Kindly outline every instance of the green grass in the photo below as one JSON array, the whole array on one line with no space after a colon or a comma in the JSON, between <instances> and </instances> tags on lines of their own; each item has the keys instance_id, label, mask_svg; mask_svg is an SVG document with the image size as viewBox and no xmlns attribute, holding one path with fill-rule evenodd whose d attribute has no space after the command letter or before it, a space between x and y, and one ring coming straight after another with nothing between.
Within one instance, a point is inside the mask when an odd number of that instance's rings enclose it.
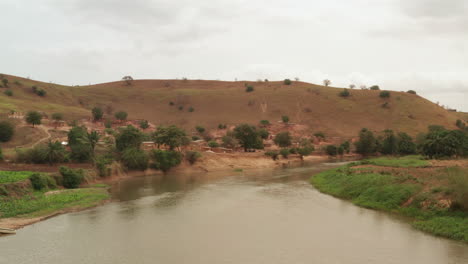
<instances>
[{"instance_id":1,"label":"green grass","mask_svg":"<svg viewBox=\"0 0 468 264\"><path fill-rule=\"evenodd\" d=\"M389 174L370 173L363 171L357 172L348 165L320 173L311 178L311 183L320 191L334 196L352 201L355 204L363 207L392 212L407 216L415 220L412 225L418 229L435 235L462 241L468 242L468 213L466 212L439 208L431 206L425 209L419 208L422 201L433 199L432 195L444 191L444 187L433 191L421 193L422 188L422 184L409 184L405 183L400 179ZM402 207L402 204L406 202L411 197L415 197L413 203L408 207Z\"/></svg>"},{"instance_id":2,"label":"green grass","mask_svg":"<svg viewBox=\"0 0 468 264\"><path fill-rule=\"evenodd\" d=\"M29 178L35 172L27 171L0 171L0 184L11 183L22 181Z\"/></svg>"},{"instance_id":3,"label":"green grass","mask_svg":"<svg viewBox=\"0 0 468 264\"><path fill-rule=\"evenodd\" d=\"M77 208L81 209L96 206L100 202L109 198L108 192L103 188L87 188L83 189L65 190L55 194L51 194L47 195L43 192L39 192L19 198L7 199L0 200L0 218L13 217L19 216L26 217L35 217L47 214L64 209Z\"/></svg>"},{"instance_id":4,"label":"green grass","mask_svg":"<svg viewBox=\"0 0 468 264\"><path fill-rule=\"evenodd\" d=\"M430 163L426 160L422 160L422 156L412 155L411 156L397 157L384 157L371 159L362 161L361 164L370 164L378 166L399 167L403 167L407 168L412 167L426 167L430 165Z\"/></svg>"}]
</instances>

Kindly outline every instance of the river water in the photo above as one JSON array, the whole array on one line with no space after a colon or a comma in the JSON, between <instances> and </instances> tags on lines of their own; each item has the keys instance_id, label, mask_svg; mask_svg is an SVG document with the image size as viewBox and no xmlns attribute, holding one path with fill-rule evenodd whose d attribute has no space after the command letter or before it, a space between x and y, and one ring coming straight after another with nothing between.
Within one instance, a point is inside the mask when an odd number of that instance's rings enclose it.
<instances>
[{"instance_id":1,"label":"river water","mask_svg":"<svg viewBox=\"0 0 468 264\"><path fill-rule=\"evenodd\" d=\"M361 264L366 263L425 264L468 263L468 245L428 235L413 229L405 220L388 214L360 208L349 203L318 192L307 181L312 174L338 165L325 163L279 170L193 174L179 174L134 178L113 185L112 192L116 201L100 207L81 212L63 215L20 229L16 235L0 238L0 263L16 264L43 263L51 264L86 263L112 264L181 263L219 264L223 263L254 264L334 263Z\"/></svg>"}]
</instances>

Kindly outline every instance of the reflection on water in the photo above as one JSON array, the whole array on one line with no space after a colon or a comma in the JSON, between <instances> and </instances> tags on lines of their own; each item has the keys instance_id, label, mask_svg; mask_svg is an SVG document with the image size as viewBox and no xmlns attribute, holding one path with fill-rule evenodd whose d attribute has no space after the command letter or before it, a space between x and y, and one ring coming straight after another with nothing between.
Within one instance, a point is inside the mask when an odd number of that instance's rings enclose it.
<instances>
[{"instance_id":1,"label":"reflection on water","mask_svg":"<svg viewBox=\"0 0 468 264\"><path fill-rule=\"evenodd\" d=\"M17 235L0 239L0 263L178 263L370 263L468 263L468 245L434 237L412 229L409 224L393 216L357 207L347 202L319 193L307 181L311 174L337 165L331 164L316 164L312 166L272 171L258 171L186 174L145 177L126 180L114 185L112 191L116 202L87 211L59 216L20 230Z\"/></svg>"}]
</instances>

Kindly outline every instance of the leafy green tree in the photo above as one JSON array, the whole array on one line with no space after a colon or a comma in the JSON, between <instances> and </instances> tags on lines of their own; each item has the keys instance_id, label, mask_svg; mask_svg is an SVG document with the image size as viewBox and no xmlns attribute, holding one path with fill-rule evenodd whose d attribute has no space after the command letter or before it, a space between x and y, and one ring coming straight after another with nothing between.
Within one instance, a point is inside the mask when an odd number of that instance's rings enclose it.
<instances>
[{"instance_id":1,"label":"leafy green tree","mask_svg":"<svg viewBox=\"0 0 468 264\"><path fill-rule=\"evenodd\" d=\"M51 165L65 161L66 157L66 151L65 149L59 141L54 141L56 142L49 141L47 145L45 158L47 161L49 165Z\"/></svg>"},{"instance_id":2,"label":"leafy green tree","mask_svg":"<svg viewBox=\"0 0 468 264\"><path fill-rule=\"evenodd\" d=\"M233 132L234 132L234 137L238 140L239 144L245 149L243 150L247 152L248 149L262 149L263 147L263 143L257 130L255 126L250 125L246 124L241 124L237 126L236 126Z\"/></svg>"},{"instance_id":3,"label":"leafy green tree","mask_svg":"<svg viewBox=\"0 0 468 264\"><path fill-rule=\"evenodd\" d=\"M292 83L293 82L289 79L285 79L283 82L284 85L291 85Z\"/></svg>"},{"instance_id":4,"label":"leafy green tree","mask_svg":"<svg viewBox=\"0 0 468 264\"><path fill-rule=\"evenodd\" d=\"M153 133L152 137L154 140L158 145L164 145L168 146L171 151L185 144L190 142L184 130L173 125L169 126L162 126L158 127L156 131Z\"/></svg>"},{"instance_id":5,"label":"leafy green tree","mask_svg":"<svg viewBox=\"0 0 468 264\"><path fill-rule=\"evenodd\" d=\"M71 150L71 158L76 161L80 162L84 162L89 161L92 157L93 149L90 143L86 126L75 126L69 131L68 136L68 144Z\"/></svg>"},{"instance_id":6,"label":"leafy green tree","mask_svg":"<svg viewBox=\"0 0 468 264\"><path fill-rule=\"evenodd\" d=\"M350 148L351 146L349 141L346 141L340 145L343 149L344 151L344 152L348 153L350 152Z\"/></svg>"},{"instance_id":7,"label":"leafy green tree","mask_svg":"<svg viewBox=\"0 0 468 264\"><path fill-rule=\"evenodd\" d=\"M278 159L279 153L278 151L269 151L264 153L266 154L264 155L271 157L275 162Z\"/></svg>"},{"instance_id":8,"label":"leafy green tree","mask_svg":"<svg viewBox=\"0 0 468 264\"><path fill-rule=\"evenodd\" d=\"M258 130L259 136L263 139L268 139L269 134L268 130L267 130L263 128L262 128Z\"/></svg>"},{"instance_id":9,"label":"leafy green tree","mask_svg":"<svg viewBox=\"0 0 468 264\"><path fill-rule=\"evenodd\" d=\"M416 91L412 90L408 90L407 93L413 94L417 94Z\"/></svg>"},{"instance_id":10,"label":"leafy green tree","mask_svg":"<svg viewBox=\"0 0 468 264\"><path fill-rule=\"evenodd\" d=\"M267 120L261 120L260 123L261 126L265 127L270 125L270 122Z\"/></svg>"},{"instance_id":11,"label":"leafy green tree","mask_svg":"<svg viewBox=\"0 0 468 264\"><path fill-rule=\"evenodd\" d=\"M115 113L115 118L121 121L122 121L126 120L128 115L127 112L122 111L118 111L120 112Z\"/></svg>"},{"instance_id":12,"label":"leafy green tree","mask_svg":"<svg viewBox=\"0 0 468 264\"><path fill-rule=\"evenodd\" d=\"M369 88L371 90L380 90L380 87L378 85L374 85Z\"/></svg>"},{"instance_id":13,"label":"leafy green tree","mask_svg":"<svg viewBox=\"0 0 468 264\"><path fill-rule=\"evenodd\" d=\"M188 162L192 165L202 156L199 152L195 151L188 151L185 153L185 157Z\"/></svg>"},{"instance_id":14,"label":"leafy green tree","mask_svg":"<svg viewBox=\"0 0 468 264\"><path fill-rule=\"evenodd\" d=\"M359 136L359 141L356 142L356 152L365 156L374 154L377 150L377 140L371 130L364 128L360 131Z\"/></svg>"},{"instance_id":15,"label":"leafy green tree","mask_svg":"<svg viewBox=\"0 0 468 264\"><path fill-rule=\"evenodd\" d=\"M338 148L334 145L327 145L325 149L326 153L330 156L334 156L338 155Z\"/></svg>"},{"instance_id":16,"label":"leafy green tree","mask_svg":"<svg viewBox=\"0 0 468 264\"><path fill-rule=\"evenodd\" d=\"M437 158L458 156L461 157L468 155L468 133L458 130L431 130L426 136L424 142L421 147L422 153L430 158Z\"/></svg>"},{"instance_id":17,"label":"leafy green tree","mask_svg":"<svg viewBox=\"0 0 468 264\"><path fill-rule=\"evenodd\" d=\"M214 148L215 148L219 147L219 144L215 141L209 141L208 144L209 147Z\"/></svg>"},{"instance_id":18,"label":"leafy green tree","mask_svg":"<svg viewBox=\"0 0 468 264\"><path fill-rule=\"evenodd\" d=\"M282 122L286 124L290 121L289 117L287 116L282 116Z\"/></svg>"},{"instance_id":19,"label":"leafy green tree","mask_svg":"<svg viewBox=\"0 0 468 264\"><path fill-rule=\"evenodd\" d=\"M93 119L94 121L98 121L102 119L104 114L103 110L101 110L103 109L99 107L95 107L92 109L92 113Z\"/></svg>"},{"instance_id":20,"label":"leafy green tree","mask_svg":"<svg viewBox=\"0 0 468 264\"><path fill-rule=\"evenodd\" d=\"M26 121L27 123L32 125L33 126L41 124L42 116L39 112L35 111L28 111L26 115Z\"/></svg>"},{"instance_id":21,"label":"leafy green tree","mask_svg":"<svg viewBox=\"0 0 468 264\"><path fill-rule=\"evenodd\" d=\"M385 130L384 133L384 139L383 137L381 152L382 154L393 155L397 154L398 150L398 145L397 138L392 130Z\"/></svg>"},{"instance_id":22,"label":"leafy green tree","mask_svg":"<svg viewBox=\"0 0 468 264\"><path fill-rule=\"evenodd\" d=\"M41 89L36 92L37 95L42 97L46 96L47 92L45 90Z\"/></svg>"},{"instance_id":23,"label":"leafy green tree","mask_svg":"<svg viewBox=\"0 0 468 264\"><path fill-rule=\"evenodd\" d=\"M301 159L303 160L304 156L309 156L315 149L310 140L306 139L302 139L300 142L300 147L296 149L297 154L299 154Z\"/></svg>"},{"instance_id":24,"label":"leafy green tree","mask_svg":"<svg viewBox=\"0 0 468 264\"><path fill-rule=\"evenodd\" d=\"M0 142L6 142L10 141L13 136L15 132L15 128L14 128L13 124L7 121L0 121Z\"/></svg>"},{"instance_id":25,"label":"leafy green tree","mask_svg":"<svg viewBox=\"0 0 468 264\"><path fill-rule=\"evenodd\" d=\"M163 171L165 173L171 169L172 168L180 164L182 158L180 153L175 151L169 151L157 149L151 151L150 155L152 162L150 165L152 168Z\"/></svg>"},{"instance_id":26,"label":"leafy green tree","mask_svg":"<svg viewBox=\"0 0 468 264\"><path fill-rule=\"evenodd\" d=\"M292 145L292 138L289 132L281 132L277 134L274 139L274 143L280 147L285 148L283 147L288 147Z\"/></svg>"},{"instance_id":27,"label":"leafy green tree","mask_svg":"<svg viewBox=\"0 0 468 264\"><path fill-rule=\"evenodd\" d=\"M390 96L390 92L388 91L381 91L379 96L382 98L389 98Z\"/></svg>"},{"instance_id":28,"label":"leafy green tree","mask_svg":"<svg viewBox=\"0 0 468 264\"><path fill-rule=\"evenodd\" d=\"M141 120L139 124L141 129L145 129L149 128L149 124L147 120Z\"/></svg>"},{"instance_id":29,"label":"leafy green tree","mask_svg":"<svg viewBox=\"0 0 468 264\"><path fill-rule=\"evenodd\" d=\"M9 89L5 91L4 90L4 94L11 97L12 95L13 97L13 91Z\"/></svg>"},{"instance_id":30,"label":"leafy green tree","mask_svg":"<svg viewBox=\"0 0 468 264\"><path fill-rule=\"evenodd\" d=\"M407 134L403 132L402 132L397 135L398 148L398 153L404 155L415 154L416 152L416 144L414 143L412 138Z\"/></svg>"},{"instance_id":31,"label":"leafy green tree","mask_svg":"<svg viewBox=\"0 0 468 264\"><path fill-rule=\"evenodd\" d=\"M246 92L253 92L254 91L254 87L252 85L248 85L246 88Z\"/></svg>"},{"instance_id":32,"label":"leafy green tree","mask_svg":"<svg viewBox=\"0 0 468 264\"><path fill-rule=\"evenodd\" d=\"M204 127L202 126L196 126L196 129L199 134L202 134L206 131Z\"/></svg>"},{"instance_id":33,"label":"leafy green tree","mask_svg":"<svg viewBox=\"0 0 468 264\"><path fill-rule=\"evenodd\" d=\"M286 148L284 148L280 150L281 157L282 155L283 157L283 158L287 159L290 153L290 150Z\"/></svg>"},{"instance_id":34,"label":"leafy green tree","mask_svg":"<svg viewBox=\"0 0 468 264\"><path fill-rule=\"evenodd\" d=\"M349 97L350 95L350 91L349 93L348 89L344 88L346 89L342 89L344 90L342 91L338 94L342 97Z\"/></svg>"},{"instance_id":35,"label":"leafy green tree","mask_svg":"<svg viewBox=\"0 0 468 264\"><path fill-rule=\"evenodd\" d=\"M123 151L128 148L132 148L139 149L143 140L143 136L142 132L133 126L130 125L120 130L116 137L116 146L117 150L122 152Z\"/></svg>"},{"instance_id":36,"label":"leafy green tree","mask_svg":"<svg viewBox=\"0 0 468 264\"><path fill-rule=\"evenodd\" d=\"M142 150L137 148L131 147L124 149L121 156L121 159L123 163L128 169L133 170L146 170L148 167L148 163L149 159L147 154Z\"/></svg>"}]
</instances>

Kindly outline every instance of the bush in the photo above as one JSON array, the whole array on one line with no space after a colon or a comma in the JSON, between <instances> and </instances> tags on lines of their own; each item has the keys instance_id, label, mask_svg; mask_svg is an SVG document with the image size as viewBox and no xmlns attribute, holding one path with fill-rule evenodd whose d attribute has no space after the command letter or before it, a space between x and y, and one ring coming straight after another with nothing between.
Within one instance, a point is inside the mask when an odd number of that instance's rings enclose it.
<instances>
[{"instance_id":1,"label":"bush","mask_svg":"<svg viewBox=\"0 0 468 264\"><path fill-rule=\"evenodd\" d=\"M147 120L144 120L140 121L139 125L141 129L145 129L149 128L149 122Z\"/></svg>"},{"instance_id":2,"label":"bush","mask_svg":"<svg viewBox=\"0 0 468 264\"><path fill-rule=\"evenodd\" d=\"M380 90L380 87L378 85L374 85L369 88L371 90Z\"/></svg>"},{"instance_id":3,"label":"bush","mask_svg":"<svg viewBox=\"0 0 468 264\"><path fill-rule=\"evenodd\" d=\"M359 139L360 140L355 143L356 147L356 152L365 156L368 155L374 154L377 150L377 140L374 135L371 131L365 128L362 128L359 134Z\"/></svg>"},{"instance_id":4,"label":"bush","mask_svg":"<svg viewBox=\"0 0 468 264\"><path fill-rule=\"evenodd\" d=\"M78 188L81 183L83 182L84 178L84 173L82 169L78 169L76 170L63 166L62 165L59 169L60 174L62 175L63 181L63 186L66 188L71 189Z\"/></svg>"},{"instance_id":5,"label":"bush","mask_svg":"<svg viewBox=\"0 0 468 264\"><path fill-rule=\"evenodd\" d=\"M47 163L47 150L45 146L46 145L38 145L33 148L24 150L18 149L17 148L16 158L16 162L24 163L28 163L41 164Z\"/></svg>"},{"instance_id":6,"label":"bush","mask_svg":"<svg viewBox=\"0 0 468 264\"><path fill-rule=\"evenodd\" d=\"M121 159L123 164L129 169L132 170L146 170L148 167L148 160L149 160L148 156L143 150L136 148L131 147L133 148L126 148L122 153Z\"/></svg>"},{"instance_id":7,"label":"bush","mask_svg":"<svg viewBox=\"0 0 468 264\"><path fill-rule=\"evenodd\" d=\"M390 96L390 92L388 91L381 91L379 96L382 98L389 98Z\"/></svg>"},{"instance_id":8,"label":"bush","mask_svg":"<svg viewBox=\"0 0 468 264\"><path fill-rule=\"evenodd\" d=\"M322 132L317 132L313 134L315 137L321 139L325 139L325 134Z\"/></svg>"},{"instance_id":9,"label":"bush","mask_svg":"<svg viewBox=\"0 0 468 264\"><path fill-rule=\"evenodd\" d=\"M284 148L280 150L280 154L285 158L287 159L289 154L290 154L290 150L286 148Z\"/></svg>"},{"instance_id":10,"label":"bush","mask_svg":"<svg viewBox=\"0 0 468 264\"><path fill-rule=\"evenodd\" d=\"M3 88L4 87L8 87L8 83L9 83L8 79L4 79L6 78L2 79Z\"/></svg>"},{"instance_id":11,"label":"bush","mask_svg":"<svg viewBox=\"0 0 468 264\"><path fill-rule=\"evenodd\" d=\"M271 157L274 161L278 159L279 153L276 151L269 151L264 153L266 154L264 155Z\"/></svg>"},{"instance_id":12,"label":"bush","mask_svg":"<svg viewBox=\"0 0 468 264\"><path fill-rule=\"evenodd\" d=\"M0 142L6 142L10 141L15 132L13 124L9 122L5 121L0 121Z\"/></svg>"},{"instance_id":13,"label":"bush","mask_svg":"<svg viewBox=\"0 0 468 264\"><path fill-rule=\"evenodd\" d=\"M209 143L208 141L208 146L212 148L216 148L220 146L219 145L216 141L210 141Z\"/></svg>"},{"instance_id":14,"label":"bush","mask_svg":"<svg viewBox=\"0 0 468 264\"><path fill-rule=\"evenodd\" d=\"M348 89L345 88L344 90L339 93L339 96L344 97L349 97L350 95L350 91L349 93Z\"/></svg>"},{"instance_id":15,"label":"bush","mask_svg":"<svg viewBox=\"0 0 468 264\"><path fill-rule=\"evenodd\" d=\"M104 156L98 156L97 158L96 156L94 163L100 177L105 177L110 176L111 172L111 170L108 166L112 163L112 158Z\"/></svg>"},{"instance_id":16,"label":"bush","mask_svg":"<svg viewBox=\"0 0 468 264\"><path fill-rule=\"evenodd\" d=\"M254 87L250 85L247 86L245 91L248 92L253 92L254 91Z\"/></svg>"},{"instance_id":17,"label":"bush","mask_svg":"<svg viewBox=\"0 0 468 264\"><path fill-rule=\"evenodd\" d=\"M57 185L55 179L54 179L48 175L36 173L33 173L29 178L34 189L37 190L42 190L48 188L53 189L57 187Z\"/></svg>"},{"instance_id":18,"label":"bush","mask_svg":"<svg viewBox=\"0 0 468 264\"><path fill-rule=\"evenodd\" d=\"M285 79L283 82L284 85L291 85L292 83L293 82L289 79Z\"/></svg>"},{"instance_id":19,"label":"bush","mask_svg":"<svg viewBox=\"0 0 468 264\"><path fill-rule=\"evenodd\" d=\"M222 146L226 148L235 148L238 144L237 140L233 137L229 135L225 135L227 136L223 136L222 141Z\"/></svg>"},{"instance_id":20,"label":"bush","mask_svg":"<svg viewBox=\"0 0 468 264\"><path fill-rule=\"evenodd\" d=\"M259 129L258 134L259 132L259 136L263 139L267 139L269 135L269 134L268 130L261 128L263 129Z\"/></svg>"},{"instance_id":21,"label":"bush","mask_svg":"<svg viewBox=\"0 0 468 264\"><path fill-rule=\"evenodd\" d=\"M5 91L4 94L8 96L13 96L13 91L9 89Z\"/></svg>"},{"instance_id":22,"label":"bush","mask_svg":"<svg viewBox=\"0 0 468 264\"><path fill-rule=\"evenodd\" d=\"M412 90L408 90L407 93L413 94L417 94L416 91Z\"/></svg>"},{"instance_id":23,"label":"bush","mask_svg":"<svg viewBox=\"0 0 468 264\"><path fill-rule=\"evenodd\" d=\"M174 167L180 164L181 160L181 155L179 152L173 151L169 151L157 149L158 150L153 150L150 155L153 162L149 165L153 168L165 172L169 171L172 167Z\"/></svg>"},{"instance_id":24,"label":"bush","mask_svg":"<svg viewBox=\"0 0 468 264\"><path fill-rule=\"evenodd\" d=\"M219 124L218 127L218 129L226 129L227 127L227 125L225 124Z\"/></svg>"},{"instance_id":25,"label":"bush","mask_svg":"<svg viewBox=\"0 0 468 264\"><path fill-rule=\"evenodd\" d=\"M28 111L26 115L26 121L28 124L32 124L33 126L41 124L42 116L39 112L35 111Z\"/></svg>"},{"instance_id":26,"label":"bush","mask_svg":"<svg viewBox=\"0 0 468 264\"><path fill-rule=\"evenodd\" d=\"M92 114L93 118L94 121L98 121L98 120L102 119L104 113L103 112L102 108L98 107L94 107L92 110Z\"/></svg>"},{"instance_id":27,"label":"bush","mask_svg":"<svg viewBox=\"0 0 468 264\"><path fill-rule=\"evenodd\" d=\"M201 139L200 138L199 136L192 136L192 141L196 141Z\"/></svg>"},{"instance_id":28,"label":"bush","mask_svg":"<svg viewBox=\"0 0 468 264\"><path fill-rule=\"evenodd\" d=\"M140 148L140 146L143 140L143 134L136 128L130 125L120 130L118 135L116 137L116 144L117 150L122 151L126 149L127 148Z\"/></svg>"},{"instance_id":29,"label":"bush","mask_svg":"<svg viewBox=\"0 0 468 264\"><path fill-rule=\"evenodd\" d=\"M47 92L45 90L41 89L36 92L37 95L42 97L46 96Z\"/></svg>"},{"instance_id":30,"label":"bush","mask_svg":"<svg viewBox=\"0 0 468 264\"><path fill-rule=\"evenodd\" d=\"M120 112L115 113L115 118L121 121L122 121L126 120L128 116L127 112L123 111L118 111Z\"/></svg>"},{"instance_id":31,"label":"bush","mask_svg":"<svg viewBox=\"0 0 468 264\"><path fill-rule=\"evenodd\" d=\"M169 104L170 106L174 106L176 104L172 101L170 101Z\"/></svg>"},{"instance_id":32,"label":"bush","mask_svg":"<svg viewBox=\"0 0 468 264\"><path fill-rule=\"evenodd\" d=\"M269 126L270 124L271 123L267 120L261 120L260 123L261 126Z\"/></svg>"},{"instance_id":33,"label":"bush","mask_svg":"<svg viewBox=\"0 0 468 264\"><path fill-rule=\"evenodd\" d=\"M338 148L334 145L327 145L325 149L326 153L330 156L336 156L338 153Z\"/></svg>"},{"instance_id":34,"label":"bush","mask_svg":"<svg viewBox=\"0 0 468 264\"><path fill-rule=\"evenodd\" d=\"M292 138L289 132L281 132L277 134L274 139L274 143L280 147L287 147L291 146L292 142Z\"/></svg>"},{"instance_id":35,"label":"bush","mask_svg":"<svg viewBox=\"0 0 468 264\"><path fill-rule=\"evenodd\" d=\"M202 134L207 130L202 126L197 126L195 127L197 132L201 134Z\"/></svg>"},{"instance_id":36,"label":"bush","mask_svg":"<svg viewBox=\"0 0 468 264\"><path fill-rule=\"evenodd\" d=\"M185 155L185 159L192 165L201 157L201 154L199 152L195 151L187 151Z\"/></svg>"},{"instance_id":37,"label":"bush","mask_svg":"<svg viewBox=\"0 0 468 264\"><path fill-rule=\"evenodd\" d=\"M288 116L282 116L282 122L284 123L288 123L290 120Z\"/></svg>"},{"instance_id":38,"label":"bush","mask_svg":"<svg viewBox=\"0 0 468 264\"><path fill-rule=\"evenodd\" d=\"M195 109L193 107L189 107L188 112L194 112Z\"/></svg>"}]
</instances>

